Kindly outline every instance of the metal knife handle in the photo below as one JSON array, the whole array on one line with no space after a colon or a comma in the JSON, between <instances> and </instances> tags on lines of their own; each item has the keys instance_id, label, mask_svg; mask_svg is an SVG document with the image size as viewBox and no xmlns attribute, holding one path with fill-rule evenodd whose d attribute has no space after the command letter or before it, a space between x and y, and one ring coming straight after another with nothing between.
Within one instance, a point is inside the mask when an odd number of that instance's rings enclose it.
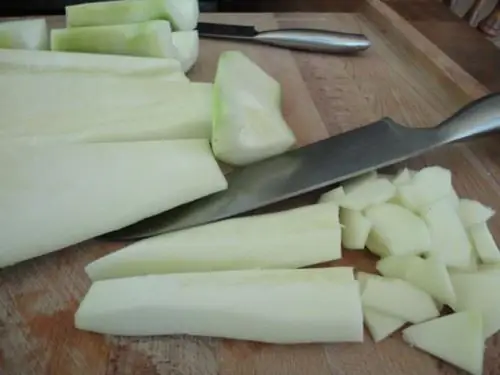
<instances>
[{"instance_id":1,"label":"metal knife handle","mask_svg":"<svg viewBox=\"0 0 500 375\"><path fill-rule=\"evenodd\" d=\"M351 53L365 50L370 47L371 43L364 35L329 31L324 30L304 29L281 29L279 30L272 30L259 32L253 39L262 43L290 49L329 53Z\"/></svg>"},{"instance_id":2,"label":"metal knife handle","mask_svg":"<svg viewBox=\"0 0 500 375\"><path fill-rule=\"evenodd\" d=\"M464 139L478 135L485 134L494 131L500 130L500 93L494 93L476 100L465 106L449 118L438 125L436 129L439 133L439 135L445 143Z\"/></svg>"}]
</instances>

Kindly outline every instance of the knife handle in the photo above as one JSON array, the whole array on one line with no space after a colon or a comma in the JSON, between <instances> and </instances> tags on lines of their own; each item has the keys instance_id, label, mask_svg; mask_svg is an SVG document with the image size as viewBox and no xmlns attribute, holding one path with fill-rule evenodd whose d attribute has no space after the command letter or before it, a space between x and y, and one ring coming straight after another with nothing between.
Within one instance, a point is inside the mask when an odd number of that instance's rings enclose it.
<instances>
[{"instance_id":1,"label":"knife handle","mask_svg":"<svg viewBox=\"0 0 500 375\"><path fill-rule=\"evenodd\" d=\"M321 30L307 29L282 29L278 30L271 30L260 32L252 38L254 40L269 45L291 49L315 52L332 53L351 53L365 50L370 47L371 43L364 35Z\"/></svg>"},{"instance_id":2,"label":"knife handle","mask_svg":"<svg viewBox=\"0 0 500 375\"><path fill-rule=\"evenodd\" d=\"M494 131L500 130L500 93L496 93L487 95L472 102L465 106L453 115L438 125L437 130L441 139L446 143L461 140L475 136L485 134Z\"/></svg>"}]
</instances>

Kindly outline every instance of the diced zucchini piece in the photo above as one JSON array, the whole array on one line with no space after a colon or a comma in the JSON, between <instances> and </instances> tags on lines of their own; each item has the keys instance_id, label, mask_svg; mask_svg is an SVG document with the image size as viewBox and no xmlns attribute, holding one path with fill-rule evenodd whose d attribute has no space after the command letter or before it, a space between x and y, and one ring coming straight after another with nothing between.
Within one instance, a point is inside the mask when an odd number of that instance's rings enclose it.
<instances>
[{"instance_id":1,"label":"diced zucchini piece","mask_svg":"<svg viewBox=\"0 0 500 375\"><path fill-rule=\"evenodd\" d=\"M423 259L418 256L414 255L401 255L397 256L389 256L378 261L376 265L377 271L386 277L397 278L401 279L406 280L407 272L411 268L413 264L423 262Z\"/></svg>"},{"instance_id":2,"label":"diced zucchini piece","mask_svg":"<svg viewBox=\"0 0 500 375\"><path fill-rule=\"evenodd\" d=\"M431 244L429 231L423 220L407 209L403 207L390 203L384 203L368 208L365 214L366 218L372 222L372 232L369 236L370 250L385 255L400 255L419 254L428 250ZM370 242L370 236L373 238ZM372 240L376 237L376 241Z\"/></svg>"},{"instance_id":3,"label":"diced zucchini piece","mask_svg":"<svg viewBox=\"0 0 500 375\"><path fill-rule=\"evenodd\" d=\"M467 228L477 224L481 224L486 222L495 214L494 210L480 203L480 202L468 199L460 199L458 213L464 227Z\"/></svg>"},{"instance_id":4,"label":"diced zucchini piece","mask_svg":"<svg viewBox=\"0 0 500 375\"><path fill-rule=\"evenodd\" d=\"M486 223L480 223L472 226L468 229L474 248L479 257L483 263L495 263L500 262L500 252L492 235Z\"/></svg>"},{"instance_id":5,"label":"diced zucchini piece","mask_svg":"<svg viewBox=\"0 0 500 375\"><path fill-rule=\"evenodd\" d=\"M422 169L414 174L410 183L401 184L398 188L398 198L402 205L411 210L417 212L424 210L433 203L449 195L454 193L452 182L452 176L451 171L437 166L430 166Z\"/></svg>"},{"instance_id":6,"label":"diced zucchini piece","mask_svg":"<svg viewBox=\"0 0 500 375\"><path fill-rule=\"evenodd\" d=\"M325 193L321 195L319 200L318 203L324 203L331 202L336 204L346 195L342 186L340 186L336 188Z\"/></svg>"},{"instance_id":7,"label":"diced zucchini piece","mask_svg":"<svg viewBox=\"0 0 500 375\"><path fill-rule=\"evenodd\" d=\"M371 206L386 202L392 198L396 193L396 188L388 179L380 178L376 178L360 183L356 186L349 189L344 188L346 195L339 200L339 206L353 210L363 210Z\"/></svg>"},{"instance_id":8,"label":"diced zucchini piece","mask_svg":"<svg viewBox=\"0 0 500 375\"><path fill-rule=\"evenodd\" d=\"M416 172L405 168L403 170L399 171L397 175L392 179L392 183L396 186L400 186L411 182L412 178Z\"/></svg>"},{"instance_id":9,"label":"diced zucchini piece","mask_svg":"<svg viewBox=\"0 0 500 375\"><path fill-rule=\"evenodd\" d=\"M460 368L474 375L483 375L484 341L482 335L482 319L481 314L473 310L453 314L409 327L403 331L403 338L407 343L420 349Z\"/></svg>"},{"instance_id":10,"label":"diced zucchini piece","mask_svg":"<svg viewBox=\"0 0 500 375\"><path fill-rule=\"evenodd\" d=\"M373 171L368 172L349 179L341 184L345 192L348 193L356 189L360 186L363 185L368 182L374 180L378 178L378 174L377 171L373 170Z\"/></svg>"},{"instance_id":11,"label":"diced zucchini piece","mask_svg":"<svg viewBox=\"0 0 500 375\"><path fill-rule=\"evenodd\" d=\"M361 250L365 248L367 239L372 226L371 222L359 211L351 210L344 208L340 208L340 222L343 227L342 230L342 244L346 249Z\"/></svg>"},{"instance_id":12,"label":"diced zucchini piece","mask_svg":"<svg viewBox=\"0 0 500 375\"><path fill-rule=\"evenodd\" d=\"M439 254L447 265L453 267L465 267L470 264L472 247L464 227L458 215L458 212L450 200L444 199L435 202L427 207L422 216L428 226L431 237L431 253Z\"/></svg>"},{"instance_id":13,"label":"diced zucchini piece","mask_svg":"<svg viewBox=\"0 0 500 375\"><path fill-rule=\"evenodd\" d=\"M437 309L433 300L428 294L405 281L397 279L381 278L369 278L362 294L362 300L363 306L369 307L381 312L398 318L402 320L414 323L421 322L439 316L439 312Z\"/></svg>"},{"instance_id":14,"label":"diced zucchini piece","mask_svg":"<svg viewBox=\"0 0 500 375\"><path fill-rule=\"evenodd\" d=\"M456 302L456 298L455 294L446 265L442 260L439 255L433 255L419 262L415 262L410 265L405 276L406 280L415 286L425 291L440 303L452 306Z\"/></svg>"},{"instance_id":15,"label":"diced zucchini piece","mask_svg":"<svg viewBox=\"0 0 500 375\"><path fill-rule=\"evenodd\" d=\"M482 272L473 273L452 273L450 277L456 296L456 302L452 307L456 312L471 310L475 310L480 311L483 315L483 323L484 339L488 338L496 333L500 330L500 298L497 289L500 284L500 273L494 272Z\"/></svg>"},{"instance_id":16,"label":"diced zucchini piece","mask_svg":"<svg viewBox=\"0 0 500 375\"><path fill-rule=\"evenodd\" d=\"M363 313L366 324L375 343L384 339L389 336L400 328L406 323L405 320L380 312L372 308L368 307L363 307Z\"/></svg>"}]
</instances>

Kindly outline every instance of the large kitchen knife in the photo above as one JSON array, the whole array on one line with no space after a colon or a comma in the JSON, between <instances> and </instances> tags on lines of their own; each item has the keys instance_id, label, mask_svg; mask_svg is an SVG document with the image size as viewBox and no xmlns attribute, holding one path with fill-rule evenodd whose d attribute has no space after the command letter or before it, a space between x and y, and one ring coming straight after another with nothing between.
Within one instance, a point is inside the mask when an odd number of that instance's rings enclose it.
<instances>
[{"instance_id":1,"label":"large kitchen knife","mask_svg":"<svg viewBox=\"0 0 500 375\"><path fill-rule=\"evenodd\" d=\"M371 44L369 40L364 35L351 33L314 29L282 29L262 31L258 31L252 26L221 24L199 22L197 28L199 36L207 38L237 40L244 42L250 42L264 44L291 49L328 53L352 53L361 51L367 49Z\"/></svg>"},{"instance_id":2,"label":"large kitchen knife","mask_svg":"<svg viewBox=\"0 0 500 375\"><path fill-rule=\"evenodd\" d=\"M229 218L280 201L335 184L368 171L391 165L445 144L500 129L500 93L483 97L468 105L434 128L410 128L402 126L387 118L354 130L293 150L281 155L235 170L227 175L229 188L223 191L111 233L105 237L115 239L137 239Z\"/></svg>"}]
</instances>

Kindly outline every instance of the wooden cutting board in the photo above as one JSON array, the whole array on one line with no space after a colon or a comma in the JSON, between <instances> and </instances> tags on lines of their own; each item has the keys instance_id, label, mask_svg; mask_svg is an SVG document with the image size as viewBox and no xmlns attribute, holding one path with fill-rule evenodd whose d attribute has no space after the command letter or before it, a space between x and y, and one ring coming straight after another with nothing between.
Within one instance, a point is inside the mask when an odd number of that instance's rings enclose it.
<instances>
[{"instance_id":1,"label":"wooden cutting board","mask_svg":"<svg viewBox=\"0 0 500 375\"><path fill-rule=\"evenodd\" d=\"M110 337L79 331L73 327L73 314L90 284L82 269L87 263L116 249L123 244L91 241L24 263L0 271L0 375L217 375L370 375L429 375L460 374L454 368L404 344L398 333L376 345L367 333L363 344L301 345L281 346L211 338L181 337L131 338ZM337 56L292 52L268 47L207 40L202 41L199 61L190 75L193 80L212 81L220 52L231 49L241 49L283 85L283 111L302 146L388 116L408 126L423 127L433 126L467 102L486 93L485 89L401 18L378 0L370 0L354 14L231 14L203 15L204 20L256 25L261 28L288 27L312 27L365 33L373 43L373 47L360 56ZM434 164L452 169L456 190L462 195L479 200L500 212L500 139L497 134L464 144L450 146L405 163L414 168ZM485 374L500 374L500 334L487 341L485 360ZM362 270L373 270L374 257L362 252L345 252L344 258L335 264L351 264ZM500 241L500 214L490 222L495 235ZM50 20L61 25L63 20Z\"/></svg>"}]
</instances>

